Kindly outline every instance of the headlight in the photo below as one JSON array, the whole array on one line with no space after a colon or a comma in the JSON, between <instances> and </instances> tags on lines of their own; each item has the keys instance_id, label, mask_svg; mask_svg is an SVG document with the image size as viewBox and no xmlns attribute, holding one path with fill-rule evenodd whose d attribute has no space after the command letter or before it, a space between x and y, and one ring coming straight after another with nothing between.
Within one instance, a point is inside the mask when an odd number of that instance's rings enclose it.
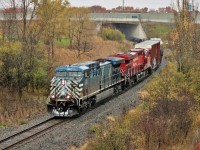
<instances>
[{"instance_id":1,"label":"headlight","mask_svg":"<svg viewBox=\"0 0 200 150\"><path fill-rule=\"evenodd\" d=\"M66 98L69 99L72 97L69 95L67 95Z\"/></svg>"},{"instance_id":2,"label":"headlight","mask_svg":"<svg viewBox=\"0 0 200 150\"><path fill-rule=\"evenodd\" d=\"M55 101L55 95L50 95L49 101L50 103L54 103Z\"/></svg>"},{"instance_id":3,"label":"headlight","mask_svg":"<svg viewBox=\"0 0 200 150\"><path fill-rule=\"evenodd\" d=\"M51 95L50 98L54 99L55 97L55 95Z\"/></svg>"}]
</instances>

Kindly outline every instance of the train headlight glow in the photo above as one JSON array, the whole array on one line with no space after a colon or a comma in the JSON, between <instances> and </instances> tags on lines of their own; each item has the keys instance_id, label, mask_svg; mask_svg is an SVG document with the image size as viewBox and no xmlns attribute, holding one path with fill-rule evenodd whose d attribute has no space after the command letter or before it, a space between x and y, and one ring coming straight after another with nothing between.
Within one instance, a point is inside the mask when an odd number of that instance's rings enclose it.
<instances>
[{"instance_id":1,"label":"train headlight glow","mask_svg":"<svg viewBox=\"0 0 200 150\"><path fill-rule=\"evenodd\" d=\"M54 99L55 97L55 95L51 95L50 98Z\"/></svg>"},{"instance_id":2,"label":"train headlight glow","mask_svg":"<svg viewBox=\"0 0 200 150\"><path fill-rule=\"evenodd\" d=\"M70 99L70 95L67 95L66 98L69 99Z\"/></svg>"}]
</instances>

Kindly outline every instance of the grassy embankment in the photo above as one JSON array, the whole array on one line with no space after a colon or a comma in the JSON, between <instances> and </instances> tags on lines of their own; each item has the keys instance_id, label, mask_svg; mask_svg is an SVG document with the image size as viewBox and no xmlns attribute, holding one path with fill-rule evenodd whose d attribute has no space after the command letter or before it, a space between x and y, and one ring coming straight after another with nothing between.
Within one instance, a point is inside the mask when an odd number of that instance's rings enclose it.
<instances>
[{"instance_id":1,"label":"grassy embankment","mask_svg":"<svg viewBox=\"0 0 200 150\"><path fill-rule=\"evenodd\" d=\"M169 32L172 28L172 24L160 23L155 23L149 22L151 23L142 23L142 25L144 29L144 30L149 38L157 37L162 39L164 43L165 41L166 43L168 36Z\"/></svg>"}]
</instances>

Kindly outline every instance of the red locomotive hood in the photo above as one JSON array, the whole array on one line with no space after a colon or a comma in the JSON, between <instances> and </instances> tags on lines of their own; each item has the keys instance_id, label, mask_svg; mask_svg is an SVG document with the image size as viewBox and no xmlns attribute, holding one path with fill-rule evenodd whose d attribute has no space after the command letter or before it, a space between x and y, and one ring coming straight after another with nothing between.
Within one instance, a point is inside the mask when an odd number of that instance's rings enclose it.
<instances>
[{"instance_id":1,"label":"red locomotive hood","mask_svg":"<svg viewBox=\"0 0 200 150\"><path fill-rule=\"evenodd\" d=\"M126 64L125 63L121 63L120 68L123 75L126 71Z\"/></svg>"}]
</instances>

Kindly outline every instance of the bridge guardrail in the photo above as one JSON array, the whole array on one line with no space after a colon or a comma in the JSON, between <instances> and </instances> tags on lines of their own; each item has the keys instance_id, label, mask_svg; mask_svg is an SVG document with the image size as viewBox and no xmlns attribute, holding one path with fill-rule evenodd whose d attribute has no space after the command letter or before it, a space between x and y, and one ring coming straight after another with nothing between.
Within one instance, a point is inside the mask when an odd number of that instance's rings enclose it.
<instances>
[{"instance_id":1,"label":"bridge guardrail","mask_svg":"<svg viewBox=\"0 0 200 150\"><path fill-rule=\"evenodd\" d=\"M169 23L173 22L174 18L172 13L91 13L91 19L95 21L107 21L118 22L116 21L123 22L141 22L139 21L146 22L158 22Z\"/></svg>"},{"instance_id":2,"label":"bridge guardrail","mask_svg":"<svg viewBox=\"0 0 200 150\"><path fill-rule=\"evenodd\" d=\"M92 13L91 15L91 19L94 21L105 21L120 22L139 22L140 20L140 14L124 13Z\"/></svg>"}]
</instances>

